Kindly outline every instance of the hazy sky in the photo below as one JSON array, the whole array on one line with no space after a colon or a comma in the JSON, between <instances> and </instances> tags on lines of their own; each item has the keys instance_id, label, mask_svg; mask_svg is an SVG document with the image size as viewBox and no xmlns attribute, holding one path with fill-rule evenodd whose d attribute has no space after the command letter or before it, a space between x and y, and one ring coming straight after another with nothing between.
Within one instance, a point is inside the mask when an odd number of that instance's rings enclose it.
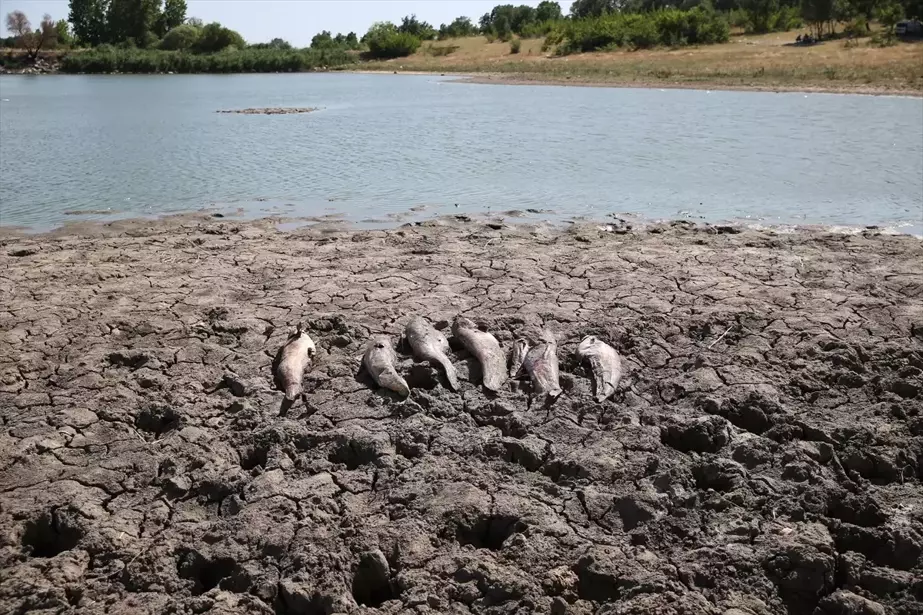
<instances>
[{"instance_id":1,"label":"hazy sky","mask_svg":"<svg viewBox=\"0 0 923 615\"><path fill-rule=\"evenodd\" d=\"M241 33L248 42L266 42L275 37L281 37L298 46L308 46L314 34L322 30L329 30L334 33L354 31L361 36L373 22L385 20L399 22L402 17L413 13L438 28L441 23L448 23L458 16L468 16L476 23L480 16L489 11L496 5L509 3L536 6L539 0L520 0L308 0L187 0L187 16L199 17L206 22L217 21ZM55 20L68 18L68 0L0 0L0 14L4 18L3 27L5 32L5 15L14 10L23 10L34 25L40 22L43 14L48 12ZM560 2L565 13L569 10L570 0Z\"/></svg>"}]
</instances>

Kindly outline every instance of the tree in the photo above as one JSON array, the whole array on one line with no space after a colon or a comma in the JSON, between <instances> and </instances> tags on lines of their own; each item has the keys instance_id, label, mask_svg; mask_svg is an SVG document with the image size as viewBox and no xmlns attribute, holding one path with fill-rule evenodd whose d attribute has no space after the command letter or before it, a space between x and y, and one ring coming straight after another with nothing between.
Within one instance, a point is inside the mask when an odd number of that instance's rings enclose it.
<instances>
[{"instance_id":1,"label":"tree","mask_svg":"<svg viewBox=\"0 0 923 615\"><path fill-rule=\"evenodd\" d=\"M68 22L65 20L60 20L55 23L56 39L56 47L70 47L74 41L70 31Z\"/></svg>"},{"instance_id":2,"label":"tree","mask_svg":"<svg viewBox=\"0 0 923 615\"><path fill-rule=\"evenodd\" d=\"M742 5L749 18L752 31L758 33L765 33L770 31L772 17L779 9L779 5L778 0L743 0ZM832 11L832 0L803 0L807 2L829 2Z\"/></svg>"},{"instance_id":3,"label":"tree","mask_svg":"<svg viewBox=\"0 0 923 615\"><path fill-rule=\"evenodd\" d=\"M509 18L505 15L501 15L494 23L494 27L497 37L502 41L509 41L512 37L512 30Z\"/></svg>"},{"instance_id":4,"label":"tree","mask_svg":"<svg viewBox=\"0 0 923 615\"><path fill-rule=\"evenodd\" d=\"M57 34L55 23L49 15L45 14L38 30L33 31L31 24L25 14L21 11L14 11L6 15L6 28L15 35L17 46L25 50L30 61L35 62L41 49L46 46L51 46L54 42Z\"/></svg>"},{"instance_id":5,"label":"tree","mask_svg":"<svg viewBox=\"0 0 923 615\"><path fill-rule=\"evenodd\" d=\"M895 28L896 24L903 18L903 8L899 3L894 0L888 0L879 7L877 13L877 17L880 23L887 28L888 35L894 37Z\"/></svg>"},{"instance_id":6,"label":"tree","mask_svg":"<svg viewBox=\"0 0 923 615\"><path fill-rule=\"evenodd\" d=\"M834 0L802 0L802 15L805 21L814 32L815 36L819 39L823 36L825 25L833 20L834 8Z\"/></svg>"},{"instance_id":7,"label":"tree","mask_svg":"<svg viewBox=\"0 0 923 615\"><path fill-rule=\"evenodd\" d=\"M189 24L181 24L166 32L159 46L162 50L177 51L191 50L196 44L201 36L202 28Z\"/></svg>"},{"instance_id":8,"label":"tree","mask_svg":"<svg viewBox=\"0 0 923 615\"><path fill-rule=\"evenodd\" d=\"M198 27L204 27L204 23L202 19L195 17L190 17L186 19L186 23L193 26Z\"/></svg>"},{"instance_id":9,"label":"tree","mask_svg":"<svg viewBox=\"0 0 923 615\"><path fill-rule=\"evenodd\" d=\"M440 39L465 37L477 34L477 28L468 17L457 17L452 23L447 26L443 24L440 28L439 35Z\"/></svg>"},{"instance_id":10,"label":"tree","mask_svg":"<svg viewBox=\"0 0 923 615\"><path fill-rule=\"evenodd\" d=\"M607 13L615 12L619 9L617 3L612 0L575 0L570 9L571 15L576 18L597 17Z\"/></svg>"},{"instance_id":11,"label":"tree","mask_svg":"<svg viewBox=\"0 0 923 615\"><path fill-rule=\"evenodd\" d=\"M109 42L114 43L136 44L141 47L148 47L155 37L155 33L160 16L160 0L111 0L108 8L107 19Z\"/></svg>"},{"instance_id":12,"label":"tree","mask_svg":"<svg viewBox=\"0 0 923 615\"><path fill-rule=\"evenodd\" d=\"M436 38L436 31L428 22L417 20L415 13L410 16L403 18L401 25L397 27L397 32L405 34L409 34L423 40L428 40Z\"/></svg>"},{"instance_id":13,"label":"tree","mask_svg":"<svg viewBox=\"0 0 923 615\"><path fill-rule=\"evenodd\" d=\"M74 36L81 45L96 46L108 41L106 16L108 11L108 0L70 0L68 20L72 26Z\"/></svg>"},{"instance_id":14,"label":"tree","mask_svg":"<svg viewBox=\"0 0 923 615\"><path fill-rule=\"evenodd\" d=\"M246 44L242 36L237 32L224 27L220 23L214 22L203 27L199 39L196 43L194 50L202 53L209 53L218 52L233 46L239 49L245 48Z\"/></svg>"},{"instance_id":15,"label":"tree","mask_svg":"<svg viewBox=\"0 0 923 615\"><path fill-rule=\"evenodd\" d=\"M165 0L164 7L156 25L156 31L159 36L164 36L168 31L181 25L186 21L186 14L187 6L185 0Z\"/></svg>"},{"instance_id":16,"label":"tree","mask_svg":"<svg viewBox=\"0 0 923 615\"><path fill-rule=\"evenodd\" d=\"M331 32L325 30L313 36L310 47L313 49L327 49L335 47L335 44Z\"/></svg>"},{"instance_id":17,"label":"tree","mask_svg":"<svg viewBox=\"0 0 923 615\"><path fill-rule=\"evenodd\" d=\"M536 8L536 20L540 22L555 21L562 19L562 13L561 6L556 2L545 0L540 2Z\"/></svg>"}]
</instances>

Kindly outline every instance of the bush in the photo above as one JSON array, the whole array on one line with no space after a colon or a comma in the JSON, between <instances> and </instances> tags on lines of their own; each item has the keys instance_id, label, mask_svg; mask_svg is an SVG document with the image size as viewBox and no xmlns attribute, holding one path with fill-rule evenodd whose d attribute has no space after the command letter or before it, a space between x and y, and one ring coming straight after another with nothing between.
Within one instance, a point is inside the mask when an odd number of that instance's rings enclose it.
<instances>
[{"instance_id":1,"label":"bush","mask_svg":"<svg viewBox=\"0 0 923 615\"><path fill-rule=\"evenodd\" d=\"M344 50L301 50L255 49L235 50L230 46L220 53L208 54L197 54L184 51L124 50L103 50L99 47L90 51L70 54L62 58L61 71L67 73L163 73L167 72L182 73L237 73L260 72L295 72L311 70L315 68L343 66L355 62L354 58Z\"/></svg>"},{"instance_id":2,"label":"bush","mask_svg":"<svg viewBox=\"0 0 923 615\"><path fill-rule=\"evenodd\" d=\"M867 22L864 17L860 16L850 21L844 28L844 33L848 39L854 39L866 36L868 32Z\"/></svg>"},{"instance_id":3,"label":"bush","mask_svg":"<svg viewBox=\"0 0 923 615\"><path fill-rule=\"evenodd\" d=\"M221 51L228 47L232 46L242 49L246 47L246 43L240 34L222 26L218 23L212 23L202 27L200 36L194 45L193 50L200 53L212 53Z\"/></svg>"},{"instance_id":4,"label":"bush","mask_svg":"<svg viewBox=\"0 0 923 615\"><path fill-rule=\"evenodd\" d=\"M701 8L696 8L688 11L670 9L642 14L628 14L616 13L566 22L560 31L549 34L545 46L551 46L553 40L561 39L561 51L565 53L594 51L604 49L621 48L640 49L659 45L676 46L722 43L728 41L730 32L728 23L720 14Z\"/></svg>"},{"instance_id":5,"label":"bush","mask_svg":"<svg viewBox=\"0 0 923 615\"><path fill-rule=\"evenodd\" d=\"M392 23L384 22L374 24L362 40L367 43L369 48L368 57L376 59L386 59L409 56L418 50L422 41L417 37L407 33L401 33Z\"/></svg>"},{"instance_id":6,"label":"bush","mask_svg":"<svg viewBox=\"0 0 923 615\"><path fill-rule=\"evenodd\" d=\"M168 31L164 36L160 44L160 49L170 51L179 51L192 49L198 41L201 34L201 28L188 24L183 24Z\"/></svg>"},{"instance_id":7,"label":"bush","mask_svg":"<svg viewBox=\"0 0 923 615\"><path fill-rule=\"evenodd\" d=\"M510 54L519 54L521 49L521 39L515 39L510 42Z\"/></svg>"}]
</instances>

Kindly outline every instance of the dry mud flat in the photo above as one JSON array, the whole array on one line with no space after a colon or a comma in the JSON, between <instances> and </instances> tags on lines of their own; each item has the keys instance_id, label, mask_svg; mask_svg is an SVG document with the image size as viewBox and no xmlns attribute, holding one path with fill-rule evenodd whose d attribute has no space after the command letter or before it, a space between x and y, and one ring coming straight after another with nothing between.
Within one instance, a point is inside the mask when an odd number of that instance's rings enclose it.
<instances>
[{"instance_id":1,"label":"dry mud flat","mask_svg":"<svg viewBox=\"0 0 923 615\"><path fill-rule=\"evenodd\" d=\"M476 222L371 231L305 229L283 234L269 224L187 221L124 224L71 235L5 238L0 253L0 387L0 611L7 613L465 613L912 614L923 608L923 247L912 237L699 229L669 225L625 234L518 227L493 229ZM564 395L552 407L530 407L518 387L492 398L477 387L477 369L457 347L452 353L464 385L459 393L448 392L434 370L404 357L403 371L415 389L406 403L375 389L357 371L364 344L372 333L396 334L414 312L442 324L460 311L486 326L508 347L516 333L545 324L559 334ZM273 355L296 322L305 322L318 345L318 363L306 377L306 400L283 412L269 372ZM596 404L587 374L572 358L578 341L588 332L603 336L623 353L626 375L613 401Z\"/></svg>"}]
</instances>

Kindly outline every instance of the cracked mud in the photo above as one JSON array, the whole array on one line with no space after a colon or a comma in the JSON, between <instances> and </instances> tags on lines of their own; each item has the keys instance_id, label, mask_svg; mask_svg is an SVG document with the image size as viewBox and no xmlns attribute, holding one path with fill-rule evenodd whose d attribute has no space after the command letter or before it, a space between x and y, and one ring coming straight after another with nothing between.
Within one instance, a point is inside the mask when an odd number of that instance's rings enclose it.
<instances>
[{"instance_id":1,"label":"cracked mud","mask_svg":"<svg viewBox=\"0 0 923 615\"><path fill-rule=\"evenodd\" d=\"M616 236L590 227L568 232L522 227L495 229L473 222L363 232L316 228L282 234L269 224L187 220L160 223L138 222L37 237L6 236L0 249L0 611L7 613L465 613L912 614L923 610L923 251L919 239L875 235L793 234L667 225ZM399 369L414 390L407 401L374 387L358 369L365 344L373 334L399 335L409 315L422 314L444 331L458 312L490 330L508 352L518 334L546 327L557 333L563 394L553 405L527 407L527 394L512 384L496 396L482 390L477 363L452 341L462 390L448 391L442 373L403 354ZM270 373L274 355L299 321L318 345L314 368L305 376L305 397L285 409ZM573 358L576 345L589 333L611 343L623 357L624 376L612 399L594 402L590 374Z\"/></svg>"}]
</instances>

